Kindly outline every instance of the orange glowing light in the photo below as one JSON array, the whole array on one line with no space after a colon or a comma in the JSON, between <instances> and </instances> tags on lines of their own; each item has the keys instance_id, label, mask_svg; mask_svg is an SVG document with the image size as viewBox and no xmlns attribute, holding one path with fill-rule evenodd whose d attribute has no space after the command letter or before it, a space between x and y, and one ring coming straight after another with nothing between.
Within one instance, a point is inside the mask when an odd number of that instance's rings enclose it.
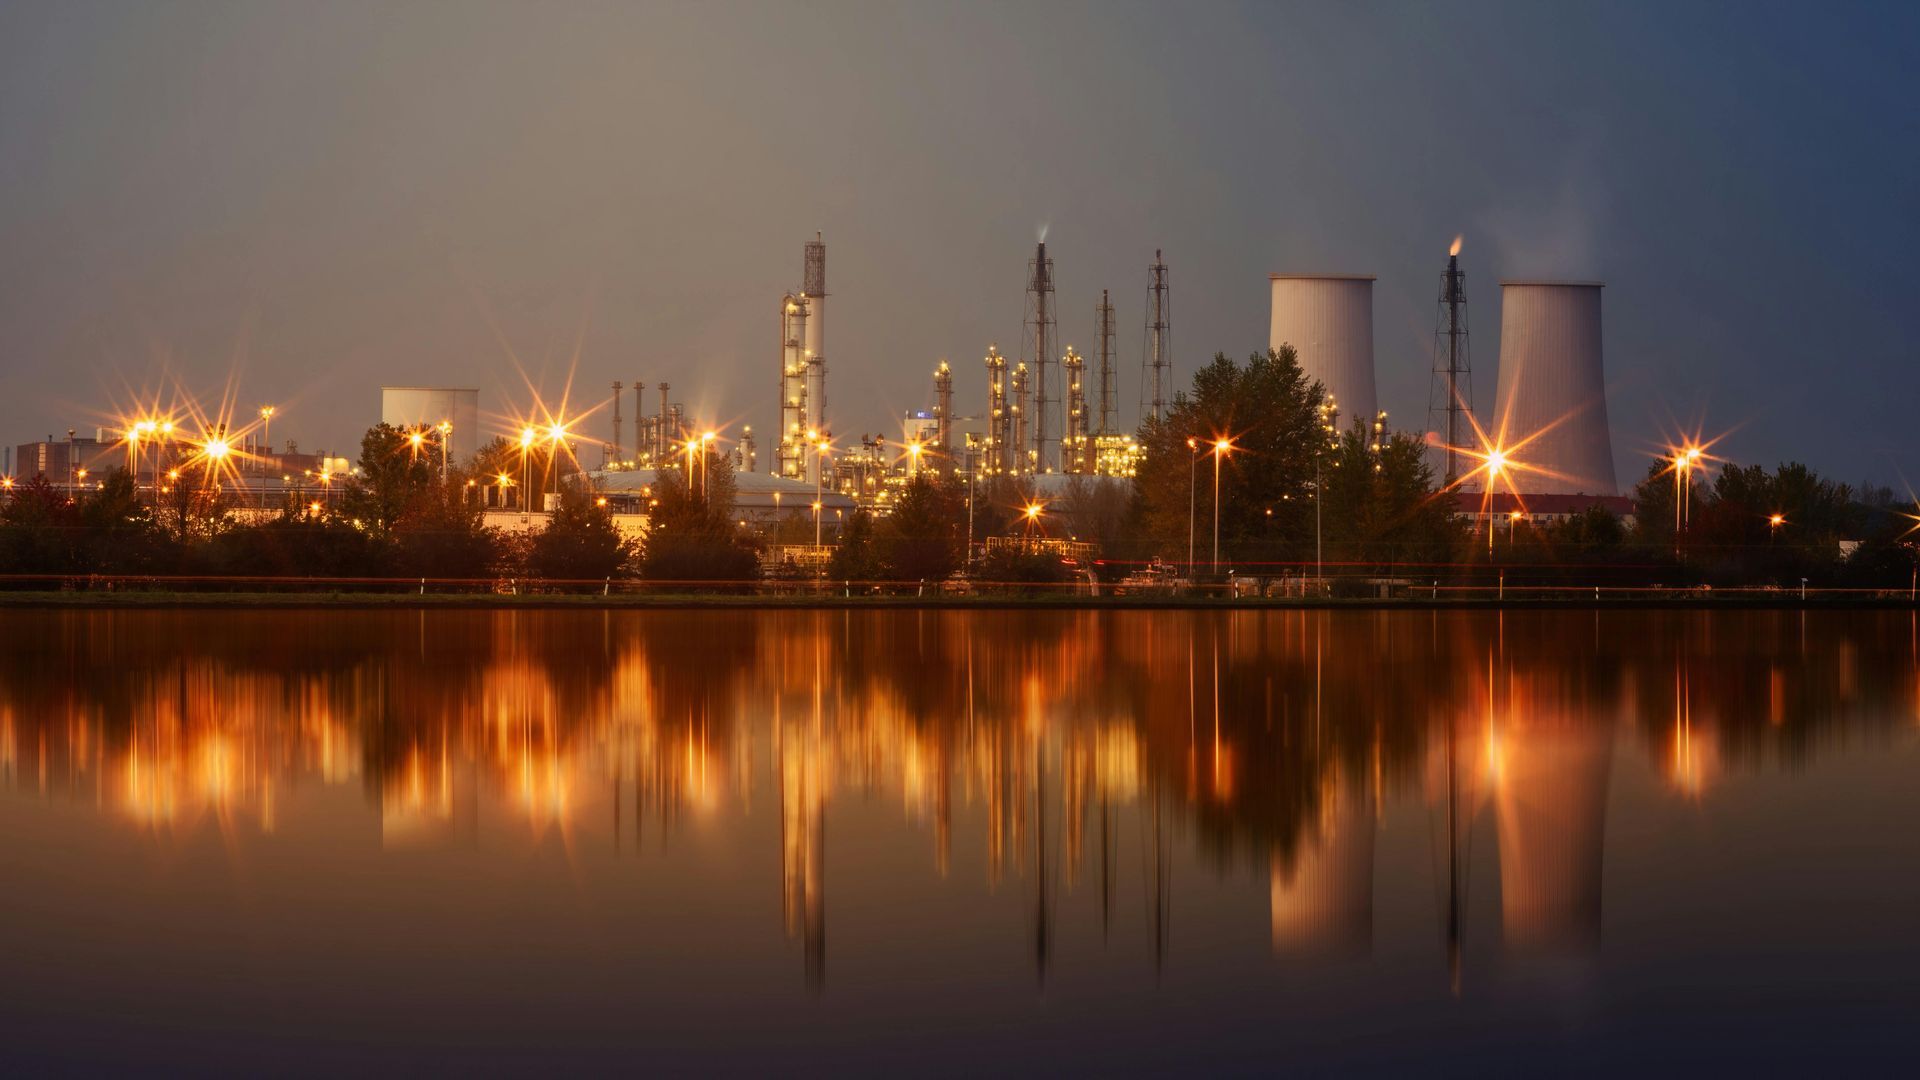
<instances>
[{"instance_id":1,"label":"orange glowing light","mask_svg":"<svg viewBox=\"0 0 1920 1080\"><path fill-rule=\"evenodd\" d=\"M1463 244L1464 235L1456 235L1450 246L1449 251L1450 257L1456 257L1460 254Z\"/></svg>"}]
</instances>

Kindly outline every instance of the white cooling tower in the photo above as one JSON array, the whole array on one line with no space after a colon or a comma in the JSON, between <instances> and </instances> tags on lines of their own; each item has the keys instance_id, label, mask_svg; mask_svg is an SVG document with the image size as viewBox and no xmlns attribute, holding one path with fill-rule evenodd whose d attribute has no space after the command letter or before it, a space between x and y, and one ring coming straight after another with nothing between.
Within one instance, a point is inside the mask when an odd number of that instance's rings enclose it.
<instances>
[{"instance_id":1,"label":"white cooling tower","mask_svg":"<svg viewBox=\"0 0 1920 1080\"><path fill-rule=\"evenodd\" d=\"M1489 433L1509 445L1529 439L1515 457L1524 467L1511 481L1524 494L1618 494L1605 396L1602 342L1601 282L1503 281L1497 405Z\"/></svg>"},{"instance_id":2,"label":"white cooling tower","mask_svg":"<svg viewBox=\"0 0 1920 1080\"><path fill-rule=\"evenodd\" d=\"M1377 406L1373 351L1372 288L1375 277L1364 275L1327 275L1271 274L1270 348L1292 344L1308 377L1321 381L1335 397L1343 430L1357 417L1373 419Z\"/></svg>"}]
</instances>

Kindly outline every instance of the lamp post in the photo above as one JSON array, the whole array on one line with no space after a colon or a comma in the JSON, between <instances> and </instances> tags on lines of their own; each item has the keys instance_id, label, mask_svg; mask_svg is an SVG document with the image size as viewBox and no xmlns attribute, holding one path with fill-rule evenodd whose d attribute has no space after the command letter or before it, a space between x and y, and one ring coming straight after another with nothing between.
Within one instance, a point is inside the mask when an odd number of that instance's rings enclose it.
<instances>
[{"instance_id":1,"label":"lamp post","mask_svg":"<svg viewBox=\"0 0 1920 1080\"><path fill-rule=\"evenodd\" d=\"M522 463L521 493L520 502L522 513L522 525L530 524L530 513L527 501L527 495L529 488L529 457L536 433L532 427L527 427L522 430L520 442Z\"/></svg>"},{"instance_id":2,"label":"lamp post","mask_svg":"<svg viewBox=\"0 0 1920 1080\"><path fill-rule=\"evenodd\" d=\"M1498 479L1506 463L1506 455L1500 450L1496 449L1489 452L1486 459L1486 468L1488 476L1486 486L1486 494L1490 503ZM1493 520L1490 513L1487 522L1489 559L1493 554Z\"/></svg>"},{"instance_id":3,"label":"lamp post","mask_svg":"<svg viewBox=\"0 0 1920 1080\"><path fill-rule=\"evenodd\" d=\"M205 459L203 474L205 487L218 488L215 479L215 470L231 452L231 448L224 436L224 429L220 433L209 439L203 445L203 455Z\"/></svg>"},{"instance_id":4,"label":"lamp post","mask_svg":"<svg viewBox=\"0 0 1920 1080\"><path fill-rule=\"evenodd\" d=\"M1515 509L1509 513L1509 548L1510 554L1514 551L1517 525L1522 520L1523 514L1521 510Z\"/></svg>"},{"instance_id":5,"label":"lamp post","mask_svg":"<svg viewBox=\"0 0 1920 1080\"><path fill-rule=\"evenodd\" d=\"M438 425L442 462L442 484L446 483L449 475L450 437L453 427L449 420L444 420Z\"/></svg>"},{"instance_id":6,"label":"lamp post","mask_svg":"<svg viewBox=\"0 0 1920 1080\"><path fill-rule=\"evenodd\" d=\"M1232 449L1231 439L1220 438L1215 441L1213 448L1214 463L1213 504L1214 515L1213 532L1212 572L1217 575L1219 566L1219 534L1221 509L1220 498L1220 475L1221 461Z\"/></svg>"},{"instance_id":7,"label":"lamp post","mask_svg":"<svg viewBox=\"0 0 1920 1080\"><path fill-rule=\"evenodd\" d=\"M818 458L815 467L816 485L815 513L816 533L816 549L822 545L820 508L822 504L824 472L827 466L827 459L830 452L830 443L825 437L821 437L816 444Z\"/></svg>"},{"instance_id":8,"label":"lamp post","mask_svg":"<svg viewBox=\"0 0 1920 1080\"><path fill-rule=\"evenodd\" d=\"M1189 521L1189 556L1187 564L1187 573L1191 576L1195 562L1195 518L1197 498L1197 454L1198 442L1196 438L1190 437L1186 440L1190 451L1190 498Z\"/></svg>"},{"instance_id":9,"label":"lamp post","mask_svg":"<svg viewBox=\"0 0 1920 1080\"><path fill-rule=\"evenodd\" d=\"M265 444L265 449L259 466L264 474L267 470L268 464L266 455L270 455L272 451L272 445L270 435L270 428L271 420L277 411L276 407L272 405L262 405L258 411L263 423L263 440Z\"/></svg>"}]
</instances>

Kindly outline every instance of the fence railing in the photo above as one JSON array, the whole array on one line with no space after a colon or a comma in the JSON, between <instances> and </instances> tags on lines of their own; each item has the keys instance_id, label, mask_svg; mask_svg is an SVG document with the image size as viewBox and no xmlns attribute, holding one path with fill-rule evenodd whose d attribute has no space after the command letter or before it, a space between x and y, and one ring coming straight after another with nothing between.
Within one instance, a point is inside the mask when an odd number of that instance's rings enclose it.
<instances>
[{"instance_id":1,"label":"fence railing","mask_svg":"<svg viewBox=\"0 0 1920 1080\"><path fill-rule=\"evenodd\" d=\"M318 596L513 597L598 597L610 600L760 598L805 602L861 600L959 602L975 599L1041 598L1102 603L1233 604L1246 606L1332 603L1437 604L1654 603L1779 605L1844 602L1914 604L1920 600L1914 588L1771 586L1512 584L1500 582L1456 583L1346 578L1298 578L1103 582L1087 579L1041 582L956 579L941 581L846 581L817 578L750 580L656 580L632 578L554 579L519 577L351 577L228 575L0 574L0 594L147 594L157 599L173 594L273 594Z\"/></svg>"}]
</instances>

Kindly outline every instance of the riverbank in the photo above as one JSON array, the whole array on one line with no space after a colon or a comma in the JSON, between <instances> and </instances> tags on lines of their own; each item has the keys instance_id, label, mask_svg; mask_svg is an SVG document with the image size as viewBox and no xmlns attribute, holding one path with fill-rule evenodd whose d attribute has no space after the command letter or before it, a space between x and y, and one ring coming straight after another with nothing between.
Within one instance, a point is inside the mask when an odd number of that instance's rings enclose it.
<instances>
[{"instance_id":1,"label":"riverbank","mask_svg":"<svg viewBox=\"0 0 1920 1080\"><path fill-rule=\"evenodd\" d=\"M610 595L569 593L228 592L206 591L78 590L53 592L0 592L0 610L60 609L379 610L695 609L1122 610L1403 610L1518 609L1523 610L1610 609L1741 610L1909 609L1917 607L1909 596L1828 591L1801 596L1796 592L1665 591L1603 590L1593 595L1561 589L1550 595L1465 595L1379 598L1215 597L1180 595L991 594L934 596L817 594L615 593Z\"/></svg>"}]
</instances>

